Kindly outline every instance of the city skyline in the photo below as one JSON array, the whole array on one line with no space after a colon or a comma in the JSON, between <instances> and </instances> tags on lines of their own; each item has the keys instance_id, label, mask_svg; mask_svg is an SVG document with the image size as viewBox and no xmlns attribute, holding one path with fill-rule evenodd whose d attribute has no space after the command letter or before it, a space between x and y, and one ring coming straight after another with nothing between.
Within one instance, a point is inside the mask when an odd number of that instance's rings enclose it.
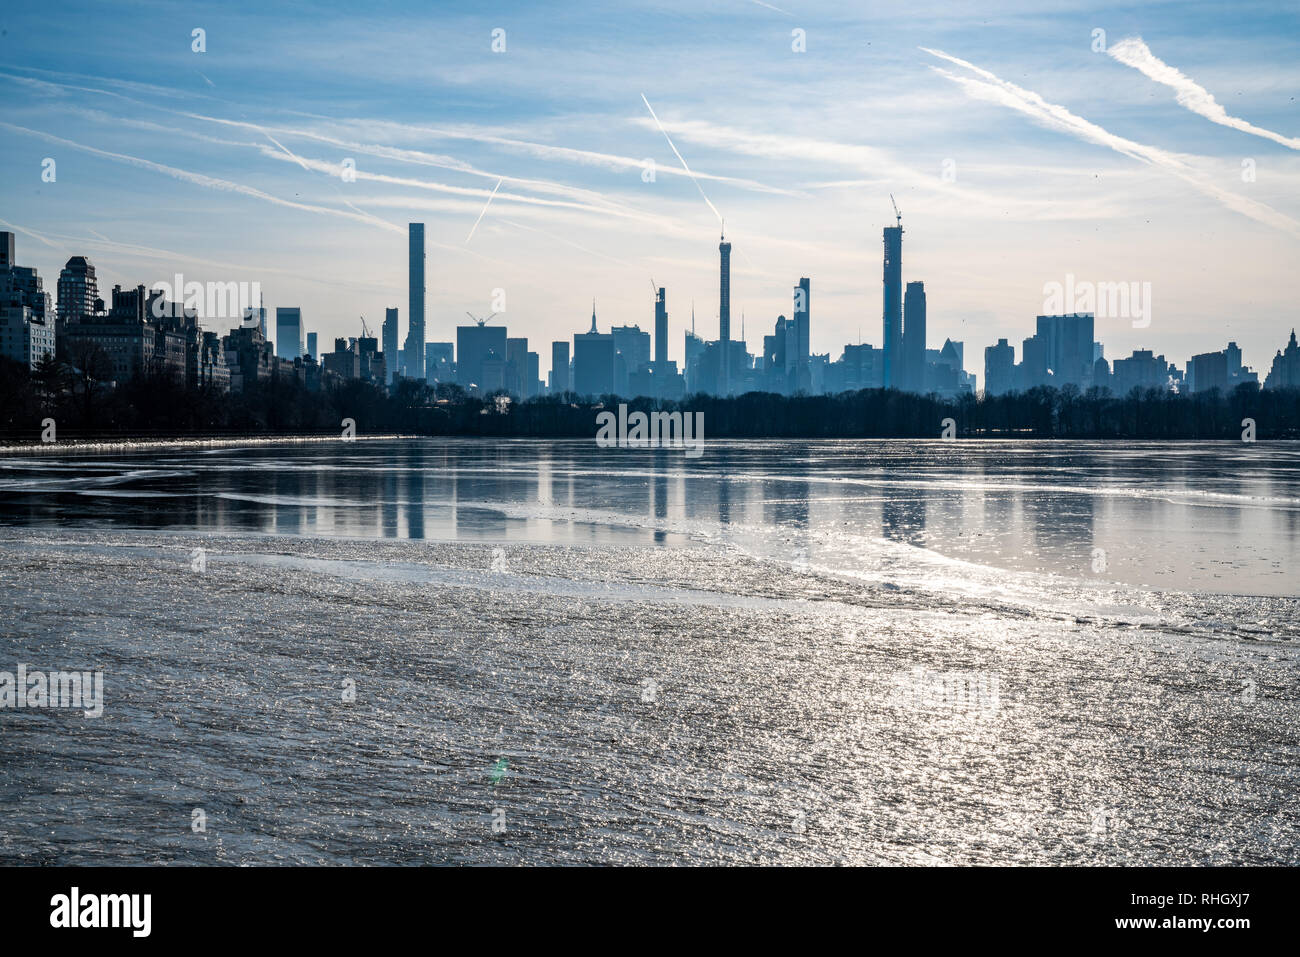
<instances>
[{"instance_id":1,"label":"city skyline","mask_svg":"<svg viewBox=\"0 0 1300 957\"><path fill-rule=\"evenodd\" d=\"M791 15L745 3L700 17L659 5L652 38L630 28L645 7L593 25L507 8L490 18L434 12L441 66L427 63L397 28L416 22L414 8L392 8L358 57L345 20L316 25L253 12L199 6L175 16L117 16L74 62L75 17L10 22L6 94L0 120L13 147L0 162L14 189L3 219L24 238L25 263L53 278L72 254L93 260L104 288L154 282L181 267L198 281L260 280L269 307L296 306L324 344L403 301L402 241L408 221L427 222L426 340L449 341L465 310L485 315L500 288L511 328L539 345L572 335L593 295L608 323L650 326L642 292L648 279L669 291L670 361L684 361L677 342L696 304L698 333L713 339L721 323L716 268L707 253L725 215L732 256L730 314L764 330L789 310L789 287L803 275L819 284L809 350L837 358L843 342L882 343L876 237L894 218L892 191L914 236L904 279L926 282L929 339L967 342L966 371L983 376L979 350L1003 337L1017 344L1053 281L1151 282L1156 306L1152 328L1097 321L1110 359L1146 347L1184 358L1236 341L1257 370L1266 365L1293 322L1296 193L1294 67L1278 43L1289 16L1206 6L1196 37L1219 26L1214 46L1194 38L1171 12L1142 4L1106 15L1061 10L1029 27L1012 22L1025 5L1005 4L993 31L971 35L958 7L930 5L941 16L929 26L802 7ZM1157 80L1133 37L1253 125L1231 127L1190 90ZM652 66L706 47L715 51L709 88ZM116 47L147 40L152 57L125 74ZM1031 93L1069 114L1034 113ZM40 179L46 157L58 164L54 182ZM582 76L601 71L601 89L584 88ZM1106 29L1108 49L1095 51L1094 29ZM611 57L627 66L622 77L607 77ZM204 29L205 51L193 52L193 29ZM1242 181L1242 160L1252 159L1255 181ZM734 85L717 97L718 77Z\"/></svg>"},{"instance_id":2,"label":"city skyline","mask_svg":"<svg viewBox=\"0 0 1300 957\"><path fill-rule=\"evenodd\" d=\"M1252 369L1238 343L1188 357L1183 368L1148 348L1110 357L1096 335L1098 319L1121 316L1144 328L1151 323L1151 291L1139 285L1076 283L1072 277L1045 300L1056 308L1035 318L1035 331L1017 347L1004 337L984 348L983 378L965 369L965 342L946 337L941 348L929 348L924 280L904 280L902 215L895 209L896 225L883 228L881 346L845 343L841 353L811 354L811 279L803 276L793 288L790 318L779 316L757 355L729 335L730 243L723 234L719 244L719 337L705 340L686 330L683 364L668 359L667 290L651 282L654 314L650 331L625 322L600 333L594 298L588 332L573 332L571 365L568 340L551 341L552 367L541 375L542 342L530 350L528 337L510 336L499 311L456 326L454 341L425 338L425 223L408 223L408 303L414 317L400 346L399 308L389 307L377 336L360 316L360 336L335 337L333 350L318 349L319 333L307 330L301 307L275 306L275 339L270 340L260 283L198 284L177 273L172 282L100 288L95 267L85 256L70 256L51 294L38 271L20 261L16 234L0 230L0 354L37 370L48 357L106 384L122 385L139 372L167 371L193 387L210 383L235 392L264 375L290 374L316 392L330 380L366 379L392 389L399 378L458 386L474 396L505 392L520 399L571 391L588 398L609 395L675 400L694 394L738 395L750 392L832 394L882 388L944 397L1029 391L1038 386L1094 388L1122 397L1135 389L1180 392L1229 391L1242 384L1275 389L1300 389L1300 353L1294 333L1261 370Z\"/></svg>"}]
</instances>

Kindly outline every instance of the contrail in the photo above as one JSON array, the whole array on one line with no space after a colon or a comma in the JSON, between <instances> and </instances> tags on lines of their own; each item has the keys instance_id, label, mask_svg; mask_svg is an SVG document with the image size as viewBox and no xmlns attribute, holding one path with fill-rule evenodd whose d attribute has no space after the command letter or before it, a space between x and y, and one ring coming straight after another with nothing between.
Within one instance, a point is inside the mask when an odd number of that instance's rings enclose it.
<instances>
[{"instance_id":1,"label":"contrail","mask_svg":"<svg viewBox=\"0 0 1300 957\"><path fill-rule=\"evenodd\" d=\"M294 160L306 171L310 172L308 166L291 151L286 148L283 144L270 135L270 133L263 128L255 126L265 137L287 155Z\"/></svg>"},{"instance_id":2,"label":"contrail","mask_svg":"<svg viewBox=\"0 0 1300 957\"><path fill-rule=\"evenodd\" d=\"M1112 58L1138 70L1149 78L1174 90L1177 102L1189 110L1218 124L1267 139L1294 150L1300 150L1300 138L1287 137L1229 114L1210 92L1177 69L1165 63L1154 55L1141 37L1128 37L1111 46L1107 51Z\"/></svg>"},{"instance_id":3,"label":"contrail","mask_svg":"<svg viewBox=\"0 0 1300 957\"><path fill-rule=\"evenodd\" d=\"M683 156L677 149L643 93L642 98L656 124L665 137L670 147L696 186L705 201L718 218L721 224L723 218L717 209L704 192L698 180L690 169Z\"/></svg>"},{"instance_id":4,"label":"contrail","mask_svg":"<svg viewBox=\"0 0 1300 957\"><path fill-rule=\"evenodd\" d=\"M468 244L496 194L503 181L501 177L489 196L484 206L469 233L465 241L466 246Z\"/></svg>"},{"instance_id":5,"label":"contrail","mask_svg":"<svg viewBox=\"0 0 1300 957\"><path fill-rule=\"evenodd\" d=\"M971 71L983 79L960 76L938 67L931 67L934 71L962 87L968 95L1015 109L1046 126L1108 148L1168 173L1236 212L1294 235L1300 235L1300 222L1265 204L1225 189L1198 173L1176 154L1122 137L1076 115L1060 105L1048 102L1038 94L1020 87L966 61L937 50L921 47L923 51Z\"/></svg>"},{"instance_id":6,"label":"contrail","mask_svg":"<svg viewBox=\"0 0 1300 957\"><path fill-rule=\"evenodd\" d=\"M338 216L363 222L398 233L406 233L401 227L380 218L281 198L246 185L169 166L126 154L115 153L72 141L44 132L1 121L0 126L8 129L113 160L164 174L179 180L210 188L234 192L282 206L317 213Z\"/></svg>"}]
</instances>

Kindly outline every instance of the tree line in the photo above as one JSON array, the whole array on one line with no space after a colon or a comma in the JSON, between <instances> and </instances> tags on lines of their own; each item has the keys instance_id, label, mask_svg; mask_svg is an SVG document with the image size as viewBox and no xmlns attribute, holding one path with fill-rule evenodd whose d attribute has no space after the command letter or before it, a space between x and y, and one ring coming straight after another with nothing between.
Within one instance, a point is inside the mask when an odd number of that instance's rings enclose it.
<instances>
[{"instance_id":1,"label":"tree line","mask_svg":"<svg viewBox=\"0 0 1300 957\"><path fill-rule=\"evenodd\" d=\"M34 371L19 363L0 358L0 434L11 441L38 440L45 420L54 419L59 437L104 440L134 437L309 434L339 433L344 419L353 419L357 433L519 437L592 437L597 412L625 403L630 411L704 412L705 437L780 438L939 438L947 424L955 436L1090 439L1241 439L1251 419L1256 438L1300 438L1300 390L1264 390L1246 383L1227 393L1213 391L1188 395L1149 389L1118 397L1105 390L1043 387L1000 395L925 396L888 389L869 389L832 395L783 395L755 392L729 398L700 394L673 401L607 396L596 399L553 395L518 401L504 395L470 396L454 385L402 380L391 390L362 380L332 381L316 392L291 377L268 377L235 394L211 388L187 388L183 381L156 371L143 372L113 389L60 362L45 361Z\"/></svg>"}]
</instances>

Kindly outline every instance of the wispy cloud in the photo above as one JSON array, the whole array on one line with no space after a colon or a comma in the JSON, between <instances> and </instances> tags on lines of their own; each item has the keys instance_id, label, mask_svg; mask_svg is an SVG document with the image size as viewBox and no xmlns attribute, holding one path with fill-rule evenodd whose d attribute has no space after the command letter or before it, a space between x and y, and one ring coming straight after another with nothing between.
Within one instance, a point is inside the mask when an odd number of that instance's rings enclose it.
<instances>
[{"instance_id":1,"label":"wispy cloud","mask_svg":"<svg viewBox=\"0 0 1300 957\"><path fill-rule=\"evenodd\" d=\"M284 199L246 185L158 163L142 158L100 149L40 131L0 121L0 127L118 162L161 173L176 179L212 189L232 192L281 206L319 214L338 216L399 233L406 232L401 226L373 216Z\"/></svg>"},{"instance_id":2,"label":"wispy cloud","mask_svg":"<svg viewBox=\"0 0 1300 957\"><path fill-rule=\"evenodd\" d=\"M1300 222L1267 205L1224 189L1195 170L1176 154L1120 136L1074 114L1064 107L1045 100L1038 94L1018 86L964 60L934 49L920 47L923 51L975 73L977 78L959 75L938 67L931 67L935 72L958 85L970 96L1017 110L1044 126L1108 148L1168 173L1236 212L1300 237Z\"/></svg>"},{"instance_id":3,"label":"wispy cloud","mask_svg":"<svg viewBox=\"0 0 1300 957\"><path fill-rule=\"evenodd\" d=\"M1294 150L1300 150L1300 138L1288 137L1229 114L1210 92L1180 71L1156 57L1141 37L1128 37L1109 47L1108 52L1114 59L1138 70L1149 78L1174 90L1177 102L1189 110L1218 124L1270 140Z\"/></svg>"}]
</instances>

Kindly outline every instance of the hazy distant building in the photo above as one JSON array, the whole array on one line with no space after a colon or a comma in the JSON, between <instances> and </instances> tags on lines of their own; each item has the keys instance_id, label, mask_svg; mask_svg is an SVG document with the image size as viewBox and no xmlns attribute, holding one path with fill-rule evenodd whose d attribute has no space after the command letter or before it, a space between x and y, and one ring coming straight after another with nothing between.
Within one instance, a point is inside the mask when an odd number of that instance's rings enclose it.
<instances>
[{"instance_id":1,"label":"hazy distant building","mask_svg":"<svg viewBox=\"0 0 1300 957\"><path fill-rule=\"evenodd\" d=\"M725 341L730 340L730 257L732 247L723 234L719 244L720 264L719 334L719 339Z\"/></svg>"},{"instance_id":2,"label":"hazy distant building","mask_svg":"<svg viewBox=\"0 0 1300 957\"><path fill-rule=\"evenodd\" d=\"M397 307L388 307L385 311L385 317L381 329L382 347L386 361L386 371L387 379L390 384L401 374L399 348L398 311Z\"/></svg>"},{"instance_id":3,"label":"hazy distant building","mask_svg":"<svg viewBox=\"0 0 1300 957\"><path fill-rule=\"evenodd\" d=\"M454 343L450 342L428 342L425 348L425 369L427 382L449 383L455 380Z\"/></svg>"},{"instance_id":4,"label":"hazy distant building","mask_svg":"<svg viewBox=\"0 0 1300 957\"><path fill-rule=\"evenodd\" d=\"M866 389L877 389L883 386L883 350L875 348L870 344L846 344L840 360L827 364L823 372L823 389L829 393L851 392Z\"/></svg>"},{"instance_id":5,"label":"hazy distant building","mask_svg":"<svg viewBox=\"0 0 1300 957\"><path fill-rule=\"evenodd\" d=\"M423 223L409 223L408 228L408 333L403 353L405 364L404 375L416 379L424 379L425 305L425 252Z\"/></svg>"},{"instance_id":6,"label":"hazy distant building","mask_svg":"<svg viewBox=\"0 0 1300 957\"><path fill-rule=\"evenodd\" d=\"M520 399L535 397L537 388L536 360L537 354L528 350L528 341L526 337L507 338L506 347L506 389L512 395Z\"/></svg>"},{"instance_id":7,"label":"hazy distant building","mask_svg":"<svg viewBox=\"0 0 1300 957\"><path fill-rule=\"evenodd\" d=\"M1001 337L996 344L985 348L985 382L984 391L986 395L997 395L1015 391L1015 348L1009 344L1007 339Z\"/></svg>"},{"instance_id":8,"label":"hazy distant building","mask_svg":"<svg viewBox=\"0 0 1300 957\"><path fill-rule=\"evenodd\" d=\"M1264 387L1270 389L1300 389L1300 347L1297 343L1296 333L1294 328L1284 351L1279 350L1273 360L1271 368L1265 380Z\"/></svg>"},{"instance_id":9,"label":"hazy distant building","mask_svg":"<svg viewBox=\"0 0 1300 957\"><path fill-rule=\"evenodd\" d=\"M921 395L927 391L927 364L925 355L926 349L927 304L923 281L907 282L904 298L904 322L902 334L902 350L903 366L901 378L901 388Z\"/></svg>"},{"instance_id":10,"label":"hazy distant building","mask_svg":"<svg viewBox=\"0 0 1300 957\"><path fill-rule=\"evenodd\" d=\"M884 354L883 383L885 388L904 388L902 377L904 365L902 354L903 313L901 267L901 251L903 228L899 225L894 227L885 227L883 231L883 350Z\"/></svg>"},{"instance_id":11,"label":"hazy distant building","mask_svg":"<svg viewBox=\"0 0 1300 957\"><path fill-rule=\"evenodd\" d=\"M810 315L811 299L810 278L802 277L794 288L793 316L794 350L793 355L787 355L787 367L790 378L790 389L795 392L808 392L811 387L809 366L810 346Z\"/></svg>"},{"instance_id":12,"label":"hazy distant building","mask_svg":"<svg viewBox=\"0 0 1300 957\"><path fill-rule=\"evenodd\" d=\"M595 308L593 304L590 332L583 334L575 334L573 338L573 391L581 396L599 396L615 393L615 345L613 335L597 333Z\"/></svg>"},{"instance_id":13,"label":"hazy distant building","mask_svg":"<svg viewBox=\"0 0 1300 957\"><path fill-rule=\"evenodd\" d=\"M654 337L655 363L660 366L666 366L668 359L668 315L666 305L666 291L664 287L658 287L655 303Z\"/></svg>"},{"instance_id":14,"label":"hazy distant building","mask_svg":"<svg viewBox=\"0 0 1300 957\"><path fill-rule=\"evenodd\" d=\"M505 388L505 377L507 346L507 330L502 327L475 324L457 327L456 354L456 382L467 390L476 386L482 395Z\"/></svg>"},{"instance_id":15,"label":"hazy distant building","mask_svg":"<svg viewBox=\"0 0 1300 957\"><path fill-rule=\"evenodd\" d=\"M615 380L614 391L620 395L630 395L630 383L632 376L642 372L650 366L651 346L651 335L639 329L638 324L629 326L612 326L610 334L613 338L615 350Z\"/></svg>"},{"instance_id":16,"label":"hazy distant building","mask_svg":"<svg viewBox=\"0 0 1300 957\"><path fill-rule=\"evenodd\" d=\"M798 338L795 324L782 315L775 322L773 334L763 336L763 347L761 359L762 390L782 394L790 394L797 389L794 371L796 365L795 358L798 353Z\"/></svg>"},{"instance_id":17,"label":"hazy distant building","mask_svg":"<svg viewBox=\"0 0 1300 957\"><path fill-rule=\"evenodd\" d=\"M946 338L944 344L939 350L926 350L927 366L927 392L933 392L946 397L951 397L966 393L974 393L977 377L964 371L964 343Z\"/></svg>"},{"instance_id":18,"label":"hazy distant building","mask_svg":"<svg viewBox=\"0 0 1300 957\"><path fill-rule=\"evenodd\" d=\"M306 337L306 354L310 356L314 359L318 358L317 346L318 344L318 334L314 332L309 332Z\"/></svg>"},{"instance_id":19,"label":"hazy distant building","mask_svg":"<svg viewBox=\"0 0 1300 957\"><path fill-rule=\"evenodd\" d=\"M303 350L301 309L297 307L276 307L276 357L289 360L301 357Z\"/></svg>"},{"instance_id":20,"label":"hazy distant building","mask_svg":"<svg viewBox=\"0 0 1300 957\"><path fill-rule=\"evenodd\" d=\"M1038 316L1036 335L1044 344L1047 366L1051 373L1051 384L1057 387L1072 384L1086 390L1092 383L1093 364L1096 357L1094 347L1094 317L1089 312L1069 315L1051 316Z\"/></svg>"},{"instance_id":21,"label":"hazy distant building","mask_svg":"<svg viewBox=\"0 0 1300 957\"><path fill-rule=\"evenodd\" d=\"M256 326L264 340L270 341L267 317L267 311L263 303L256 307L245 307L242 322L244 327Z\"/></svg>"},{"instance_id":22,"label":"hazy distant building","mask_svg":"<svg viewBox=\"0 0 1300 957\"><path fill-rule=\"evenodd\" d=\"M704 350L705 344L703 339L695 335L693 328L694 322L692 316L692 329L685 332L684 343L684 373L687 392L693 393L701 391L698 380L698 372L699 362Z\"/></svg>"},{"instance_id":23,"label":"hazy distant building","mask_svg":"<svg viewBox=\"0 0 1300 957\"><path fill-rule=\"evenodd\" d=\"M1121 397L1126 396L1134 390L1145 391L1150 389L1169 390L1174 370L1163 355L1157 356L1150 350L1134 350L1130 357L1117 359L1113 362L1109 388L1112 393Z\"/></svg>"},{"instance_id":24,"label":"hazy distant building","mask_svg":"<svg viewBox=\"0 0 1300 957\"><path fill-rule=\"evenodd\" d=\"M553 394L562 394L570 391L570 347L567 341L553 341L552 346L552 353L549 391Z\"/></svg>"},{"instance_id":25,"label":"hazy distant building","mask_svg":"<svg viewBox=\"0 0 1300 957\"><path fill-rule=\"evenodd\" d=\"M1207 392L1216 389L1227 392L1239 385L1249 383L1258 384L1258 375L1243 365L1241 351L1235 342L1229 342L1227 348L1221 352L1196 355L1189 360L1185 379L1188 393Z\"/></svg>"}]
</instances>

